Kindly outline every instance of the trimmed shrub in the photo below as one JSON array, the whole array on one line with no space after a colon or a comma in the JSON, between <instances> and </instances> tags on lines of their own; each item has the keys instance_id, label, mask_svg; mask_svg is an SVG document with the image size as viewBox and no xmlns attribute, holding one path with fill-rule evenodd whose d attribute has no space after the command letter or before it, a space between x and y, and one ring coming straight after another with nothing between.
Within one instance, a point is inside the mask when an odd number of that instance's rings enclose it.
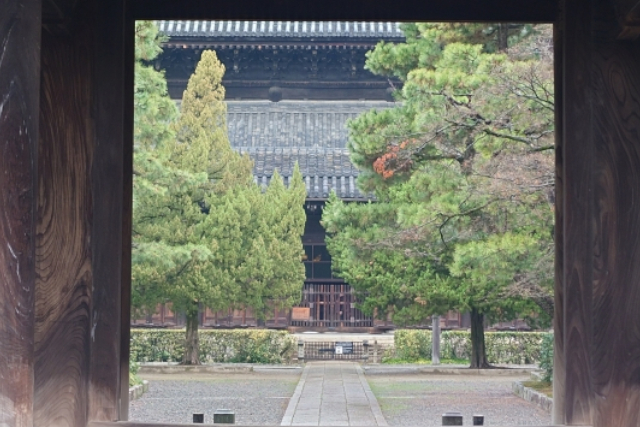
<instances>
[{"instance_id":1,"label":"trimmed shrub","mask_svg":"<svg viewBox=\"0 0 640 427\"><path fill-rule=\"evenodd\" d=\"M242 363L287 363L292 360L296 352L296 338L285 331L264 330L199 330L200 358L201 363L219 363L223 362ZM184 351L185 331L177 329L131 329L131 338L130 359L136 362L181 362Z\"/></svg>"},{"instance_id":2,"label":"trimmed shrub","mask_svg":"<svg viewBox=\"0 0 640 427\"><path fill-rule=\"evenodd\" d=\"M547 333L549 334L544 335L542 340L539 367L544 371L543 376L543 381L552 382L553 376L554 348L554 337L552 333Z\"/></svg>"},{"instance_id":3,"label":"trimmed shrub","mask_svg":"<svg viewBox=\"0 0 640 427\"><path fill-rule=\"evenodd\" d=\"M552 334L541 332L485 332L485 341L487 356L491 363L512 364L527 364L538 363L541 359L542 344L544 337ZM431 359L431 330L396 330L394 339L395 349L395 356L400 359L408 361L413 361L421 359ZM470 359L471 348L470 335L469 331L443 331L441 335L441 351L440 358L445 359Z\"/></svg>"},{"instance_id":4,"label":"trimmed shrub","mask_svg":"<svg viewBox=\"0 0 640 427\"><path fill-rule=\"evenodd\" d=\"M139 364L135 361L130 359L129 362L129 387L132 387L137 385L142 384L142 380L138 377L137 373L139 369Z\"/></svg>"},{"instance_id":5,"label":"trimmed shrub","mask_svg":"<svg viewBox=\"0 0 640 427\"><path fill-rule=\"evenodd\" d=\"M431 352L432 340L431 331L425 330L421 330L399 329L394 332L394 337L395 357L401 360L412 361L423 359L431 360Z\"/></svg>"}]
</instances>

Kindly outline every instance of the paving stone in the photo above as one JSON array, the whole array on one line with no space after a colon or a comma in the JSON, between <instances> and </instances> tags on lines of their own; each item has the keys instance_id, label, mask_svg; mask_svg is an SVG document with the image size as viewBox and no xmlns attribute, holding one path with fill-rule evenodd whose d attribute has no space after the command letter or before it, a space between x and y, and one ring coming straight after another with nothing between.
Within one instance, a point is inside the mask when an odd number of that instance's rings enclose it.
<instances>
[{"instance_id":1,"label":"paving stone","mask_svg":"<svg viewBox=\"0 0 640 427\"><path fill-rule=\"evenodd\" d=\"M280 425L287 426L317 425L328 426L383 426L387 425L376 399L371 391L360 366L356 363L350 362L312 362L307 364Z\"/></svg>"}]
</instances>

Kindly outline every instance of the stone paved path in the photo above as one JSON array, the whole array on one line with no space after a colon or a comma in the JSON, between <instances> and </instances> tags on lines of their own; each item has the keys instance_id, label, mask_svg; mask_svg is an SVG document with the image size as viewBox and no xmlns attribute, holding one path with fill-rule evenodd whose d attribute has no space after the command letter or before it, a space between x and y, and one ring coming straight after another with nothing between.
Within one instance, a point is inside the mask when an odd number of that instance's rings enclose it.
<instances>
[{"instance_id":1,"label":"stone paved path","mask_svg":"<svg viewBox=\"0 0 640 427\"><path fill-rule=\"evenodd\" d=\"M352 362L310 362L306 365L294 394L290 401L281 423L282 426L387 426L380 407L365 378L362 369L359 364Z\"/></svg>"}]
</instances>

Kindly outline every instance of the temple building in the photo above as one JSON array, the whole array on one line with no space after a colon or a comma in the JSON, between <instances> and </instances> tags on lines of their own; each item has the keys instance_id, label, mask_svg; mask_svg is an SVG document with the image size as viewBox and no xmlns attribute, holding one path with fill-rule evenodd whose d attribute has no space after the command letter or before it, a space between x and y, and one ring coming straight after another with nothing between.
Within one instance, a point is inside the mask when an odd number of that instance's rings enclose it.
<instances>
[{"instance_id":1,"label":"temple building","mask_svg":"<svg viewBox=\"0 0 640 427\"><path fill-rule=\"evenodd\" d=\"M391 323L364 315L358 308L350 286L332 271L330 255L326 247L324 229L320 222L324 204L333 190L343 201L360 202L371 200L372 196L360 192L356 184L358 170L350 161L347 146L348 135L347 122L367 110L393 107L392 91L401 85L400 81L377 76L365 69L366 54L381 41L400 42L406 40L398 23L383 22L159 21L159 28L168 38L154 66L165 71L171 97L179 102L203 50L214 49L227 70L223 79L228 109L228 132L232 147L242 153L248 153L254 162L254 180L265 187L276 169L288 185L295 163L299 164L308 190L305 208L307 220L303 239L306 275L300 304L287 312L275 311L265 326L304 330L370 331L391 328ZM203 326L233 327L258 325L250 310L230 310L215 313L204 308L201 321ZM156 314L137 321L152 325L181 325L183 320L163 305ZM442 327L462 327L466 318L455 311L442 318Z\"/></svg>"},{"instance_id":2,"label":"temple building","mask_svg":"<svg viewBox=\"0 0 640 427\"><path fill-rule=\"evenodd\" d=\"M369 330L377 325L384 327L384 322L376 322L356 309L351 287L333 273L325 241L325 232L320 223L323 207L332 190L345 201L363 202L372 198L358 190L356 183L358 169L349 161L347 121L367 110L388 108L393 105L392 91L400 82L377 76L365 69L366 53L380 41L403 42L405 37L397 23L339 22L192 21L159 21L159 28L168 38L154 66L165 71L171 98L179 100L203 50L213 49L227 69L223 80L228 108L228 127L230 143L239 152L248 153L254 162L254 179L258 184L267 185L276 168L287 185L297 161L307 186L306 212L307 220L303 238L306 276L300 304L289 312L274 312L266 326L321 330ZM248 309L214 313L205 309L202 315L202 326L237 326L258 324ZM144 320L152 324L181 324L179 317L163 306L156 315Z\"/></svg>"}]
</instances>

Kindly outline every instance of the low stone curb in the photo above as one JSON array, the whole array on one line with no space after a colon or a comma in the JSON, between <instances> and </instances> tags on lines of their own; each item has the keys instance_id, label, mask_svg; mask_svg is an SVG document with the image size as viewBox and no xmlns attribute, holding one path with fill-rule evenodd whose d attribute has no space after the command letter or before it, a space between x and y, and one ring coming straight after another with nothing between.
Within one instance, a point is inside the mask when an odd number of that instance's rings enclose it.
<instances>
[{"instance_id":1,"label":"low stone curb","mask_svg":"<svg viewBox=\"0 0 640 427\"><path fill-rule=\"evenodd\" d=\"M140 364L139 373L144 374L160 373L164 374L181 373L202 373L206 372L213 373L245 373L253 371L253 364L224 364L202 365L180 365L177 363L163 363L153 362L151 363L144 363Z\"/></svg>"},{"instance_id":2,"label":"low stone curb","mask_svg":"<svg viewBox=\"0 0 640 427\"><path fill-rule=\"evenodd\" d=\"M481 369L471 369L467 367L460 368L432 367L420 368L420 372L425 374L470 375L499 376L516 376L529 375L532 369L522 368L503 368Z\"/></svg>"},{"instance_id":3,"label":"low stone curb","mask_svg":"<svg viewBox=\"0 0 640 427\"><path fill-rule=\"evenodd\" d=\"M361 366L356 366L356 370L360 381L374 416L375 417L377 426L388 426L387 422L383 415L382 411L376 398L371 389L369 384L364 375L363 370Z\"/></svg>"},{"instance_id":4,"label":"low stone curb","mask_svg":"<svg viewBox=\"0 0 640 427\"><path fill-rule=\"evenodd\" d=\"M271 371L290 372L296 371L299 372L301 368L299 366L285 365L258 364L248 363L223 363L200 365L181 365L177 362L145 362L140 364L139 373L144 374L166 374L189 373L242 373Z\"/></svg>"},{"instance_id":5,"label":"low stone curb","mask_svg":"<svg viewBox=\"0 0 640 427\"><path fill-rule=\"evenodd\" d=\"M525 400L532 403L547 412L551 414L553 410L553 399L531 388L525 386L519 381L514 381L512 384L512 389L515 394Z\"/></svg>"},{"instance_id":6,"label":"low stone curb","mask_svg":"<svg viewBox=\"0 0 640 427\"><path fill-rule=\"evenodd\" d=\"M142 384L134 386L129 388L129 401L132 401L137 399L141 397L144 393L148 391L149 387L149 383L147 380L143 380Z\"/></svg>"},{"instance_id":7,"label":"low stone curb","mask_svg":"<svg viewBox=\"0 0 640 427\"><path fill-rule=\"evenodd\" d=\"M292 425L294 415L305 385L307 376L309 369L308 364L303 370L300 378L293 395L290 399L287 408L280 425L283 426L288 426Z\"/></svg>"},{"instance_id":8,"label":"low stone curb","mask_svg":"<svg viewBox=\"0 0 640 427\"><path fill-rule=\"evenodd\" d=\"M523 376L530 375L535 368L533 367L499 367L492 369L471 369L467 366L459 365L443 365L435 366L413 365L368 365L364 367L365 375L388 375L399 374L399 375L412 373L421 374L444 375L470 375L493 376Z\"/></svg>"}]
</instances>

